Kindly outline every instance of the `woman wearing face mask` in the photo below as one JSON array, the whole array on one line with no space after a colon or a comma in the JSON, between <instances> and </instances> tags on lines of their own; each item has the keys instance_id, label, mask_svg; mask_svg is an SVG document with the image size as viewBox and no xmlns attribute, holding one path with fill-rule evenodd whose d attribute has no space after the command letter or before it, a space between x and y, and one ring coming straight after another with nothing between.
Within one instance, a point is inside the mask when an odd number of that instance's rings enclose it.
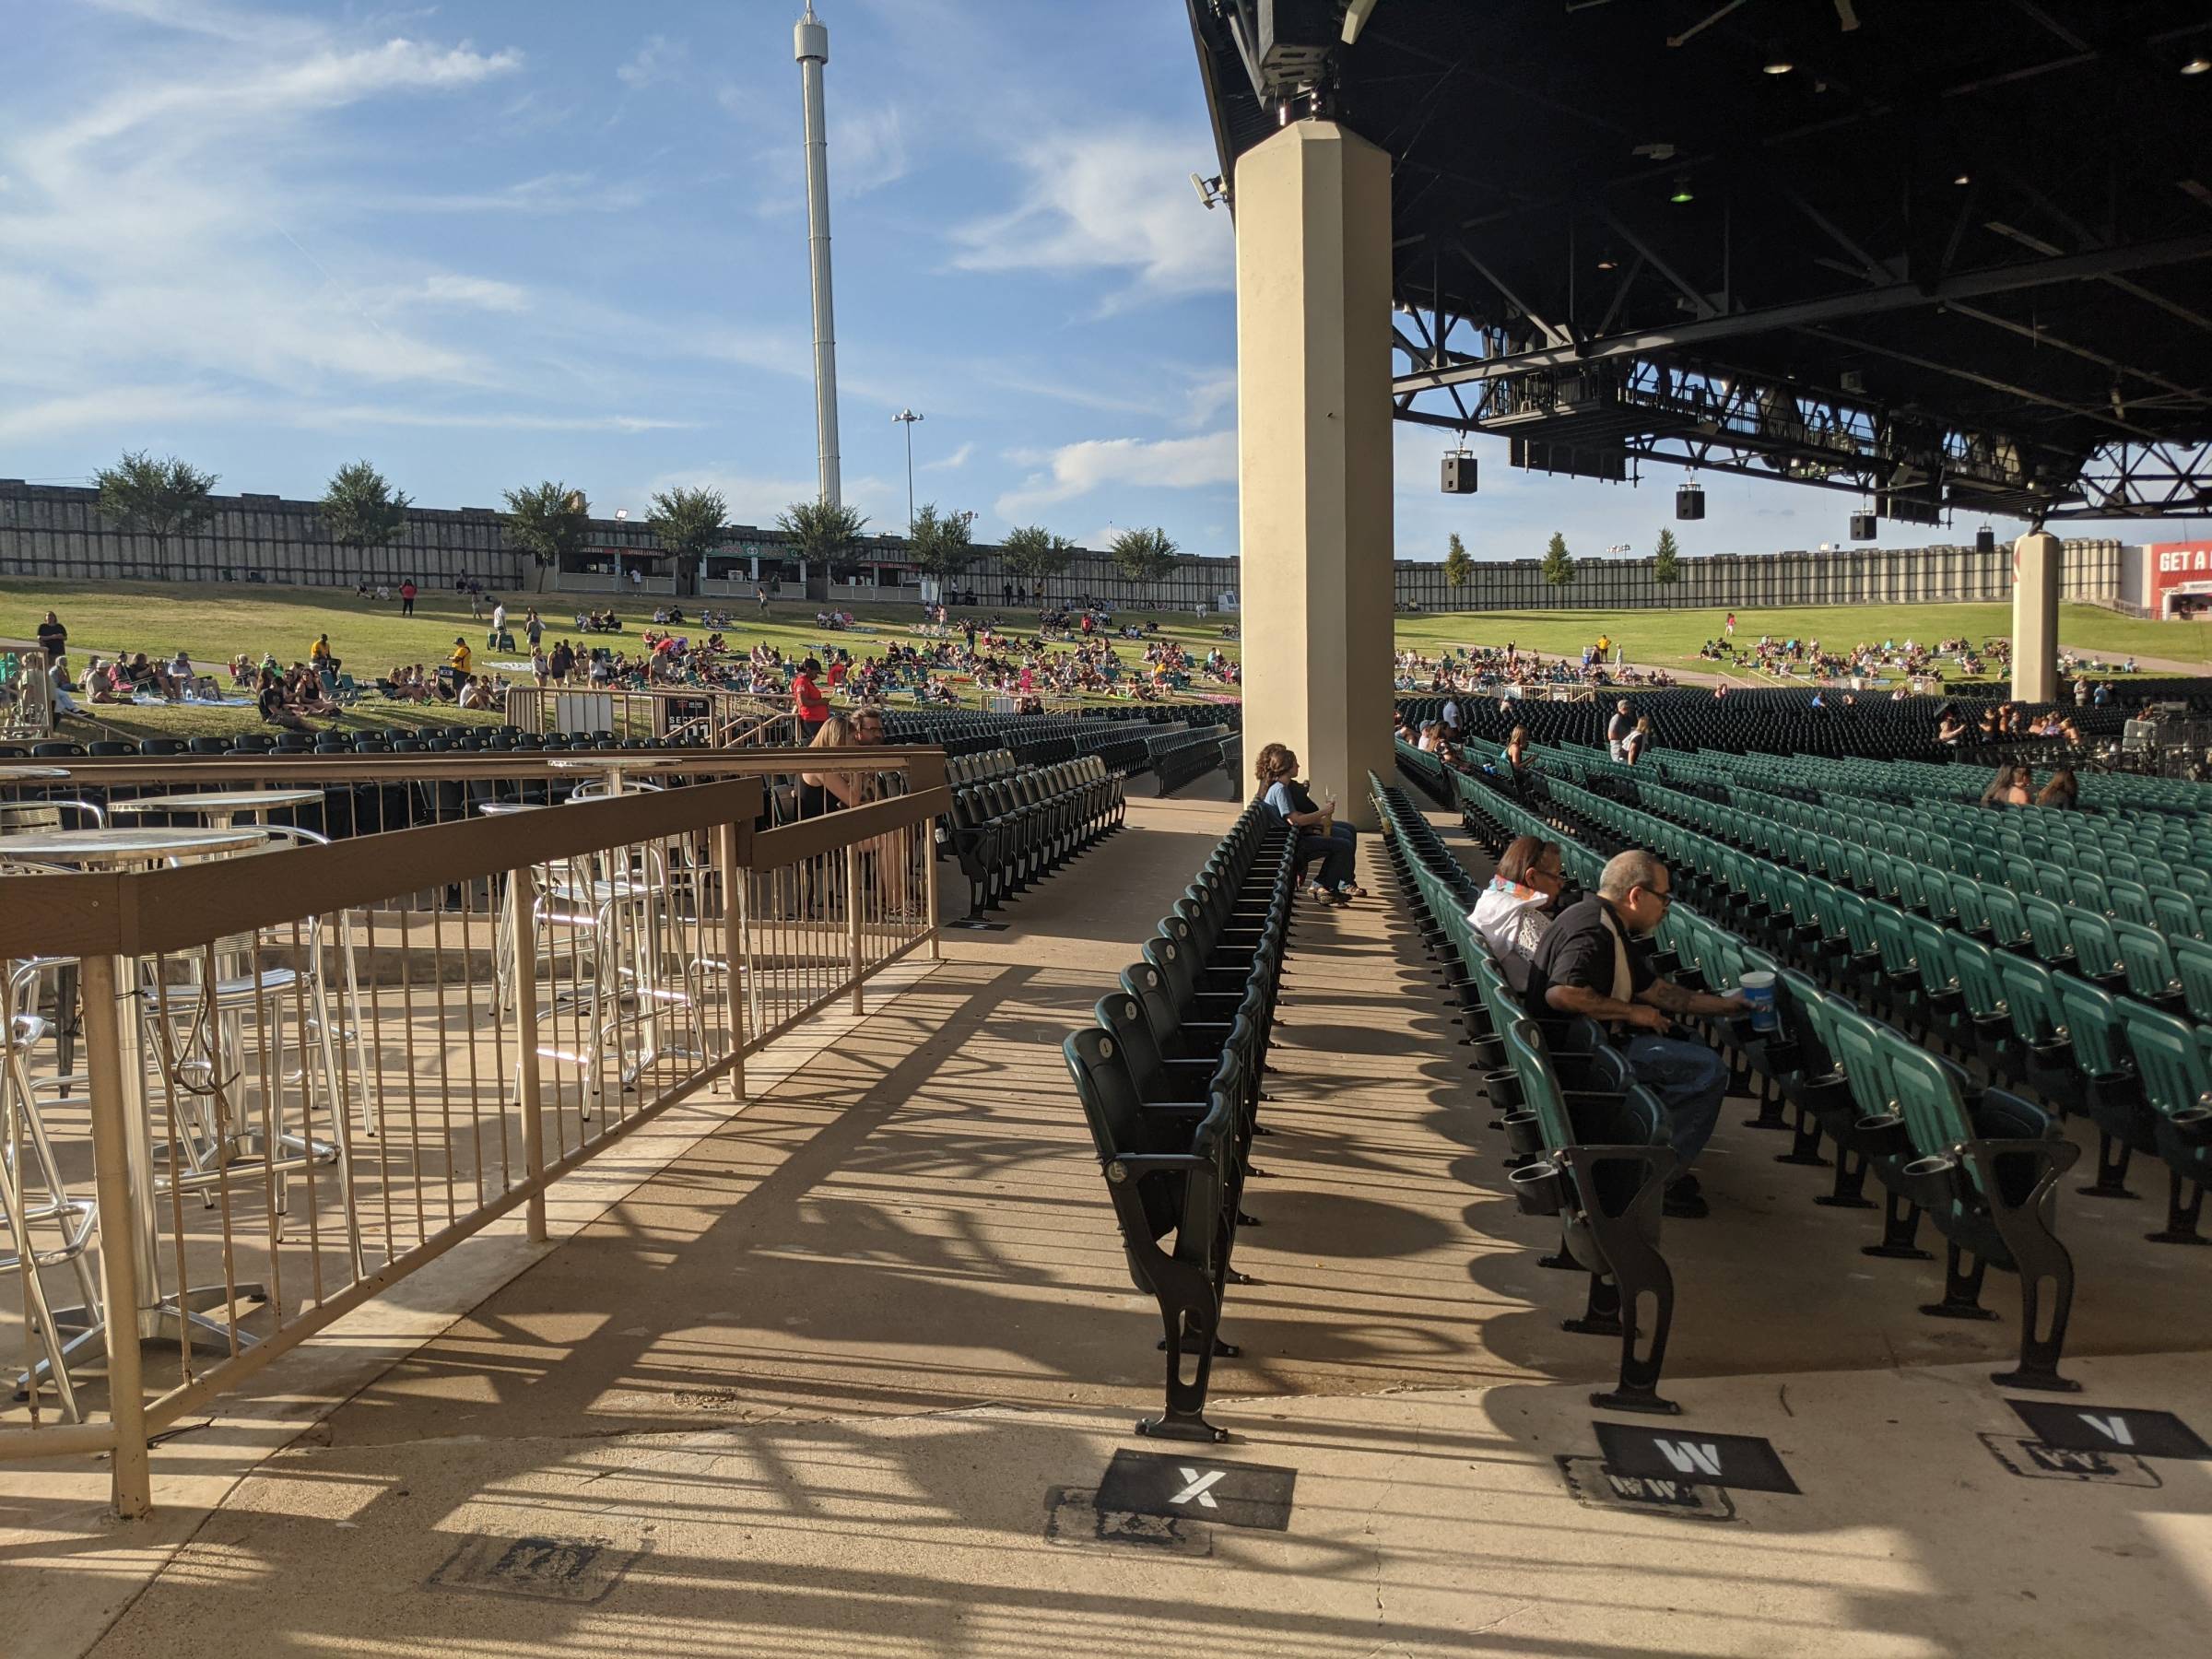
<instances>
[{"instance_id":1,"label":"woman wearing face mask","mask_svg":"<svg viewBox=\"0 0 2212 1659\"><path fill-rule=\"evenodd\" d=\"M1469 920L1488 946L1516 992L1525 991L1533 954L1553 919L1551 912L1565 884L1560 846L1532 835L1524 835L1511 841L1500 856L1492 881L1478 900Z\"/></svg>"}]
</instances>

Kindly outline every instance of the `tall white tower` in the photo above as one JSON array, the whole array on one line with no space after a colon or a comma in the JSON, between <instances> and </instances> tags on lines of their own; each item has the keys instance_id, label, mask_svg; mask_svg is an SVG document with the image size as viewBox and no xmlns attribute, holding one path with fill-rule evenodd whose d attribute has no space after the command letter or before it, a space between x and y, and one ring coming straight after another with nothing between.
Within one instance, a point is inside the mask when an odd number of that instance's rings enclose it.
<instances>
[{"instance_id":1,"label":"tall white tower","mask_svg":"<svg viewBox=\"0 0 2212 1659\"><path fill-rule=\"evenodd\" d=\"M807 0L807 9L794 29L794 54L800 65L803 98L820 495L831 504L841 504L831 276L823 76L829 54L827 28L815 18L811 0Z\"/></svg>"}]
</instances>

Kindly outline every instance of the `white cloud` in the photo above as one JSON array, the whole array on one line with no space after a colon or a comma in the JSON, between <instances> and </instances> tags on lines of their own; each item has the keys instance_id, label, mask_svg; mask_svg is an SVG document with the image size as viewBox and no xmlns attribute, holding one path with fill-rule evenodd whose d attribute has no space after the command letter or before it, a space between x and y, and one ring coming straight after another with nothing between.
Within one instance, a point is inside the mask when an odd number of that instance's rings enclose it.
<instances>
[{"instance_id":1,"label":"white cloud","mask_svg":"<svg viewBox=\"0 0 2212 1659\"><path fill-rule=\"evenodd\" d=\"M502 411L445 413L406 407L353 405L336 407L299 410L288 417L295 424L329 428L365 426L460 429L631 433L697 428L698 422L627 415L557 416Z\"/></svg>"},{"instance_id":2,"label":"white cloud","mask_svg":"<svg viewBox=\"0 0 2212 1659\"><path fill-rule=\"evenodd\" d=\"M862 108L850 114L831 113L827 133L829 172L832 194L842 196L858 195L897 181L909 173L910 162L900 108L893 103Z\"/></svg>"},{"instance_id":3,"label":"white cloud","mask_svg":"<svg viewBox=\"0 0 2212 1659\"><path fill-rule=\"evenodd\" d=\"M125 427L144 431L168 422L212 423L236 420L322 430L349 430L371 427L468 430L634 433L692 428L695 422L622 414L559 415L508 409L430 411L413 405L324 404L309 401L272 402L264 396L174 384L126 383L94 392L59 395L0 412L0 441L19 441L61 432Z\"/></svg>"},{"instance_id":4,"label":"white cloud","mask_svg":"<svg viewBox=\"0 0 2212 1659\"><path fill-rule=\"evenodd\" d=\"M522 55L511 51L484 55L465 46L443 49L397 37L376 47L349 50L328 46L300 60L250 67L234 78L218 76L149 80L129 85L25 147L35 157L61 162L148 126L162 124L170 145L196 150L232 132L253 131L292 113L349 105L394 90L435 91L468 87L520 68Z\"/></svg>"},{"instance_id":5,"label":"white cloud","mask_svg":"<svg viewBox=\"0 0 2212 1659\"><path fill-rule=\"evenodd\" d=\"M948 455L919 464L916 468L917 472L948 471L965 467L977 447L971 440L963 443Z\"/></svg>"},{"instance_id":6,"label":"white cloud","mask_svg":"<svg viewBox=\"0 0 2212 1659\"><path fill-rule=\"evenodd\" d=\"M998 497L994 509L1008 520L1018 520L1039 508L1068 500L1110 484L1141 488L1196 488L1234 482L1237 470L1237 440L1233 429L1194 437L1149 441L1132 439L1091 440L1065 445L1039 457L1019 451L1009 459L1041 461L1044 470L1031 474L1019 488Z\"/></svg>"},{"instance_id":7,"label":"white cloud","mask_svg":"<svg viewBox=\"0 0 2212 1659\"><path fill-rule=\"evenodd\" d=\"M976 271L1040 270L1075 275L1104 269L1134 272L1138 291L1162 297L1226 290L1233 286L1233 246L1226 215L1201 209L1186 181L1194 159L1209 156L1212 146L1202 137L1134 127L1041 135L1018 159L1027 176L1023 206L953 229L956 268Z\"/></svg>"},{"instance_id":8,"label":"white cloud","mask_svg":"<svg viewBox=\"0 0 2212 1659\"><path fill-rule=\"evenodd\" d=\"M24 441L58 432L103 429L124 422L138 429L148 429L168 421L196 421L251 413L252 404L242 397L213 394L189 386L153 384L120 384L91 392L60 395L0 410L0 441Z\"/></svg>"},{"instance_id":9,"label":"white cloud","mask_svg":"<svg viewBox=\"0 0 2212 1659\"><path fill-rule=\"evenodd\" d=\"M1233 404L1237 390L1237 374L1233 367L1206 374L1194 382L1185 393L1185 406L1182 415L1182 424L1194 428L1206 426Z\"/></svg>"},{"instance_id":10,"label":"white cloud","mask_svg":"<svg viewBox=\"0 0 2212 1659\"><path fill-rule=\"evenodd\" d=\"M536 175L494 190L382 198L366 205L397 212L518 213L537 216L623 212L642 205L650 195L646 186L632 182L603 182L591 171L563 171Z\"/></svg>"},{"instance_id":11,"label":"white cloud","mask_svg":"<svg viewBox=\"0 0 2212 1659\"><path fill-rule=\"evenodd\" d=\"M197 0L79 0L93 9L118 14L176 30L236 42L265 46L281 40L300 41L314 38L312 27L261 13L246 12Z\"/></svg>"},{"instance_id":12,"label":"white cloud","mask_svg":"<svg viewBox=\"0 0 2212 1659\"><path fill-rule=\"evenodd\" d=\"M645 38L632 56L616 70L617 77L632 90L640 90L672 76L682 60L685 48L679 43L672 43L663 35L656 33Z\"/></svg>"},{"instance_id":13,"label":"white cloud","mask_svg":"<svg viewBox=\"0 0 2212 1659\"><path fill-rule=\"evenodd\" d=\"M304 22L251 13L177 0L132 0L108 9L203 38L164 43L158 59L112 53L97 98L73 105L68 118L0 126L0 159L18 185L0 200L0 244L12 251L0 277L0 316L6 316L10 347L0 360L0 386L53 393L117 382L194 382L227 392L245 381L279 393L308 394L336 379L370 387L410 380L481 386L495 373L472 343L451 345L405 331L382 316L394 291L415 288L418 300L466 301L462 290L433 291L441 274L383 271L355 280L361 261L332 260L349 274L343 281L299 239L317 240L324 205L314 193L293 191L288 169L318 117L370 100L463 92L517 70L519 54L395 38L361 45ZM56 408L58 420L81 419L89 404ZM493 290L477 288L474 303L492 302Z\"/></svg>"},{"instance_id":14,"label":"white cloud","mask_svg":"<svg viewBox=\"0 0 2212 1659\"><path fill-rule=\"evenodd\" d=\"M435 273L412 287L391 294L391 300L403 304L413 302L516 314L530 309L532 300L528 288L504 281L453 273Z\"/></svg>"}]
</instances>

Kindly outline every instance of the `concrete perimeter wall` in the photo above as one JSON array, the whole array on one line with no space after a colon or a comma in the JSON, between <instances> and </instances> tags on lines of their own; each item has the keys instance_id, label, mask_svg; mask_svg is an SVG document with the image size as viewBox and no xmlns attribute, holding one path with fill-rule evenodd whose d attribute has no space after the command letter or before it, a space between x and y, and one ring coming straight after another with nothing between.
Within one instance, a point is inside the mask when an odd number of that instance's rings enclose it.
<instances>
[{"instance_id":1,"label":"concrete perimeter wall","mask_svg":"<svg viewBox=\"0 0 2212 1659\"><path fill-rule=\"evenodd\" d=\"M215 496L216 518L204 533L173 538L165 558L152 536L119 529L98 515L94 490L0 479L0 575L69 580L245 581L250 572L273 584L349 587L360 580L394 584L406 575L431 588L467 575L496 590L518 591L533 583L528 558L506 546L501 515L491 508L410 509L402 542L356 553L330 543L316 502L261 495ZM1394 600L1425 610L1629 609L2009 601L2012 547L2004 540L1988 555L1959 545L1683 557L1680 582L1665 589L1652 582L1650 558L1581 557L1576 582L1559 590L1543 582L1539 560L1476 561L1465 587L1450 587L1440 561L1396 561ZM1095 598L1189 611L1242 588L1236 559L1186 558L1165 581L1137 585L1120 577L1107 555L1084 551L1044 587L1051 599ZM2063 598L2113 606L2142 604L2141 550L2109 540L2066 541ZM592 552L605 562L647 560L645 592L666 594L674 586L652 533L637 522L592 520ZM956 584L994 604L1010 579L987 544ZM776 557L787 551L773 531L741 525L731 530L724 552ZM902 538L876 535L855 550L858 561L886 571L902 561ZM829 595L848 603L920 597L917 587L832 585ZM617 588L613 577L548 581L548 587L582 593ZM750 597L753 581L742 572L708 592Z\"/></svg>"},{"instance_id":2,"label":"concrete perimeter wall","mask_svg":"<svg viewBox=\"0 0 2212 1659\"><path fill-rule=\"evenodd\" d=\"M2012 596L2011 543L2003 540L1989 554L1956 544L1892 548L1862 547L1830 551L1684 557L1679 560L1680 581L1666 588L1653 582L1650 557L1579 558L1575 582L1556 589L1543 581L1540 559L1477 563L1465 586L1451 588L1439 563L1397 565L1398 598L1429 610L1734 608L1873 604L2008 602ZM2122 597L2122 545L2115 540L2066 541L2064 599L2111 606Z\"/></svg>"}]
</instances>

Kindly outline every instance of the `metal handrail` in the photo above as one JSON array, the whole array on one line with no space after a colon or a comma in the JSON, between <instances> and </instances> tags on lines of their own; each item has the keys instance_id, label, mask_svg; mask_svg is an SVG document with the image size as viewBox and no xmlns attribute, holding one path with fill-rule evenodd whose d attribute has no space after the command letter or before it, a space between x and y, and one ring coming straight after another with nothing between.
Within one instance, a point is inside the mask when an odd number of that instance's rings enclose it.
<instances>
[{"instance_id":1,"label":"metal handrail","mask_svg":"<svg viewBox=\"0 0 2212 1659\"><path fill-rule=\"evenodd\" d=\"M938 954L933 821L951 805L937 751L840 751L841 763L906 773L907 790L813 820L759 830L764 779L794 764L783 755L669 757L738 774L710 782L164 869L0 877L0 959L65 954L81 962L90 1159L110 1350L105 1420L0 1430L0 1459L109 1452L116 1512L142 1514L151 1502L148 1438L501 1216L522 1207L530 1239L546 1239L545 1189L671 1106L717 1084L744 1098L746 1059L767 1041L848 996L857 1013L866 980L918 951ZM194 1174L189 1211L177 1169L177 1065L163 1021L214 983L222 952L282 953L331 917L402 965L397 982L366 976L368 1014L291 979L232 1010L245 1035L206 1072L236 1091L203 1109L265 1147L259 1160L216 1142L213 1172ZM230 1351L210 1365L194 1361L184 1311L189 1279L218 1259L224 1277L195 1307L224 1311ZM148 1399L137 1340L171 1303L181 1332L182 1381ZM611 867L644 874L607 885L624 896L582 918L539 900L574 872ZM338 1082L323 1089L284 1065L285 1050L333 1031L371 1054L358 1065L341 1045ZM445 1077L450 1056L499 1042L495 1097ZM498 1135L498 1163L424 1152L453 1144L444 1121ZM254 1208L268 1214L268 1285L247 1285L232 1253L252 1249ZM274 1311L270 1328L245 1333L240 1308L251 1300ZM301 1184L281 1241L274 1223L286 1181ZM154 1050L130 1041L130 1019L154 1022ZM545 1067L580 1064L591 1079L558 1083ZM427 912L404 905L425 891L452 895ZM297 1288L304 1248L312 1288Z\"/></svg>"}]
</instances>

